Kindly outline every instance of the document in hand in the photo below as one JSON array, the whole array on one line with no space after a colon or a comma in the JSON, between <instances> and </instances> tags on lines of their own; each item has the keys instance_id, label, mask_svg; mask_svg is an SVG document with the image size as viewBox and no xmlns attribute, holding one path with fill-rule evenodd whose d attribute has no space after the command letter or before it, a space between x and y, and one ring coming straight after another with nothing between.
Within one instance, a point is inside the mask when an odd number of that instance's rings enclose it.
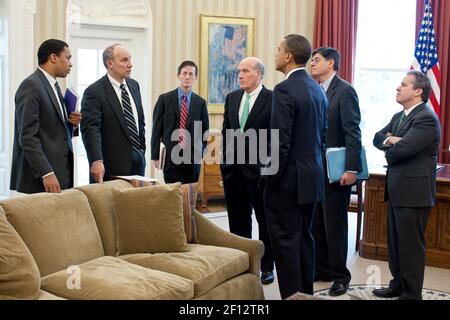
<instances>
[{"instance_id":1,"label":"document in hand","mask_svg":"<svg viewBox=\"0 0 450 320\"><path fill-rule=\"evenodd\" d=\"M346 170L346 147L342 148L328 148L326 151L326 162L327 166L328 178L331 183L339 182L342 176ZM366 180L369 178L367 162L366 157L366 152L364 147L362 147L360 156L362 165L362 171L357 173L357 180Z\"/></svg>"},{"instance_id":2,"label":"document in hand","mask_svg":"<svg viewBox=\"0 0 450 320\"><path fill-rule=\"evenodd\" d=\"M67 113L67 115L70 115L72 112L76 111L77 107L78 96L73 92L69 89L66 89L65 95L64 97Z\"/></svg>"},{"instance_id":3,"label":"document in hand","mask_svg":"<svg viewBox=\"0 0 450 320\"><path fill-rule=\"evenodd\" d=\"M164 169L166 158L166 148L164 144L161 144L160 149L159 163L159 167L156 169L162 170Z\"/></svg>"}]
</instances>

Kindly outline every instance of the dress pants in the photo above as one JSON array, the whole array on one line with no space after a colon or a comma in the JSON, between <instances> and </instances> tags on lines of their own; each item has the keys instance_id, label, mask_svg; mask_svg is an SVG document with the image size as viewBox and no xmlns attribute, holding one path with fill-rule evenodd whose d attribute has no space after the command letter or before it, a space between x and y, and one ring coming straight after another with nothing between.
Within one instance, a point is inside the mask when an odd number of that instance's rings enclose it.
<instances>
[{"instance_id":1,"label":"dress pants","mask_svg":"<svg viewBox=\"0 0 450 320\"><path fill-rule=\"evenodd\" d=\"M131 170L130 175L136 175L145 176L145 169L146 163L145 156L142 150L137 150L133 149L132 151Z\"/></svg>"},{"instance_id":2,"label":"dress pants","mask_svg":"<svg viewBox=\"0 0 450 320\"><path fill-rule=\"evenodd\" d=\"M388 221L388 240L389 266L393 279L390 283L389 287L396 291L401 292L401 298L407 299L418 300L422 300L422 290L424 278L426 248L425 235L426 228L431 208L406 208L394 207L389 204Z\"/></svg>"},{"instance_id":3,"label":"dress pants","mask_svg":"<svg viewBox=\"0 0 450 320\"><path fill-rule=\"evenodd\" d=\"M325 200L318 205L314 216L313 228L316 247L315 274L319 276L329 276L333 282L343 284L349 284L351 280L351 276L350 272L346 266L347 261L348 243L348 209L351 193L351 187L347 186L343 187L337 184L327 185L326 190Z\"/></svg>"},{"instance_id":4,"label":"dress pants","mask_svg":"<svg viewBox=\"0 0 450 320\"><path fill-rule=\"evenodd\" d=\"M170 168L164 171L164 179L167 184L180 182L183 184L188 184L198 182L200 169L200 165L190 164L183 164L177 165L171 164Z\"/></svg>"},{"instance_id":5,"label":"dress pants","mask_svg":"<svg viewBox=\"0 0 450 320\"><path fill-rule=\"evenodd\" d=\"M145 155L143 151L141 150L137 151L139 150L132 149L131 158L131 166L130 170L128 174L119 174L115 173L105 174L104 179L104 181L107 181L114 180L113 175L134 175L145 176L145 170L146 164ZM95 182L94 178L90 175L90 183L95 183ZM106 171L108 171L106 167Z\"/></svg>"},{"instance_id":6,"label":"dress pants","mask_svg":"<svg viewBox=\"0 0 450 320\"><path fill-rule=\"evenodd\" d=\"M258 225L259 240L263 242L265 249L264 254L261 260L261 272L268 272L273 271L274 264L271 246L263 203L263 191L258 185L259 180L245 178L240 169L236 168L231 176L223 180L225 195L226 199L228 216L230 232L245 238L252 239L252 213L254 209Z\"/></svg>"},{"instance_id":7,"label":"dress pants","mask_svg":"<svg viewBox=\"0 0 450 320\"><path fill-rule=\"evenodd\" d=\"M269 181L264 192L264 198L266 209L266 214L272 246L273 254L277 271L278 280L281 298L285 299L298 292L313 295L314 258L314 239L312 233L312 221L315 205L314 203L311 204L299 205L297 198L296 181L292 189L294 190L288 190L279 185L275 185Z\"/></svg>"}]
</instances>

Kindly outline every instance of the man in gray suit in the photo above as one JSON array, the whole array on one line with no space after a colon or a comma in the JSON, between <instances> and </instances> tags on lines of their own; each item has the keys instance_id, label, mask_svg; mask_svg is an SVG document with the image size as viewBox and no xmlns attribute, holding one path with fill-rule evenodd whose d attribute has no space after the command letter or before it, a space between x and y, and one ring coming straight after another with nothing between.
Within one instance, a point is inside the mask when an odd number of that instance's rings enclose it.
<instances>
[{"instance_id":1,"label":"man in gray suit","mask_svg":"<svg viewBox=\"0 0 450 320\"><path fill-rule=\"evenodd\" d=\"M38 51L38 62L39 66L36 71L23 81L16 92L15 98L16 110L15 108L14 140L10 189L25 193L36 193L41 192L58 193L63 189L73 188L73 152L71 140L74 127L78 127L82 115L78 112L74 112L68 115L57 77L65 78L70 71L72 65L70 61L71 55L68 45L61 40L51 39L42 43Z\"/></svg>"},{"instance_id":2,"label":"man in gray suit","mask_svg":"<svg viewBox=\"0 0 450 320\"><path fill-rule=\"evenodd\" d=\"M385 200L389 201L388 222L388 241L389 263L390 270L393 276L388 288L373 290L374 295L385 298L398 297L403 300L421 300L425 263L425 232L431 207L435 205L437 157L441 134L439 121L433 110L426 105L431 93L431 87L429 79L422 72L412 71L406 75L397 91L397 102L404 107L404 111L396 114L388 125L374 136L374 145L385 153L388 166L385 190Z\"/></svg>"}]
</instances>

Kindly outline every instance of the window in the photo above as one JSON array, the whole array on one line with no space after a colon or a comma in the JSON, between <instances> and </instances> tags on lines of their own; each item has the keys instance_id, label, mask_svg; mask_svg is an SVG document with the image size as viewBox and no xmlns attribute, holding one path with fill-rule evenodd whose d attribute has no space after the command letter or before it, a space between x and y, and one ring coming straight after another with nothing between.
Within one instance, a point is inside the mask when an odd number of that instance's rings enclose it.
<instances>
[{"instance_id":1,"label":"window","mask_svg":"<svg viewBox=\"0 0 450 320\"><path fill-rule=\"evenodd\" d=\"M105 70L102 59L103 50L91 49L77 49L77 63L76 67L78 71L78 81L76 91L81 99L87 87L99 79L105 74ZM77 170L78 171L77 178L77 185L84 185L89 184L89 174L90 170L86 152L82 139L78 139L78 143L76 144Z\"/></svg>"},{"instance_id":2,"label":"window","mask_svg":"<svg viewBox=\"0 0 450 320\"><path fill-rule=\"evenodd\" d=\"M396 103L396 89L400 84L407 71L409 71L413 58L415 44L416 0L380 0L376 1L370 0L359 0L358 35L356 53L355 80L354 85L359 97L362 118L361 125L363 144L366 148L369 167L378 167L386 164L383 153L374 147L372 142L374 134L386 126L391 119L393 114L402 110L401 106Z\"/></svg>"}]
</instances>

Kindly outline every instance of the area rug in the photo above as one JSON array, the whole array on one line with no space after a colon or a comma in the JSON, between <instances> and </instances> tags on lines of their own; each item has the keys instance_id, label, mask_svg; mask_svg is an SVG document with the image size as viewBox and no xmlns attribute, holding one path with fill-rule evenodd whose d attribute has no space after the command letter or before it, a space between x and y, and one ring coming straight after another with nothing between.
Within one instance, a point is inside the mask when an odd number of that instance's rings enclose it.
<instances>
[{"instance_id":1,"label":"area rug","mask_svg":"<svg viewBox=\"0 0 450 320\"><path fill-rule=\"evenodd\" d=\"M327 289L315 292L315 296L322 298L337 300L395 300L398 298L389 298L391 299L377 297L372 294L372 290L380 288L380 286L354 285L350 285L348 290L346 294L338 297L333 297L329 296L328 291L330 289ZM450 300L450 293L435 290L427 289L423 289L422 294L423 300Z\"/></svg>"}]
</instances>

